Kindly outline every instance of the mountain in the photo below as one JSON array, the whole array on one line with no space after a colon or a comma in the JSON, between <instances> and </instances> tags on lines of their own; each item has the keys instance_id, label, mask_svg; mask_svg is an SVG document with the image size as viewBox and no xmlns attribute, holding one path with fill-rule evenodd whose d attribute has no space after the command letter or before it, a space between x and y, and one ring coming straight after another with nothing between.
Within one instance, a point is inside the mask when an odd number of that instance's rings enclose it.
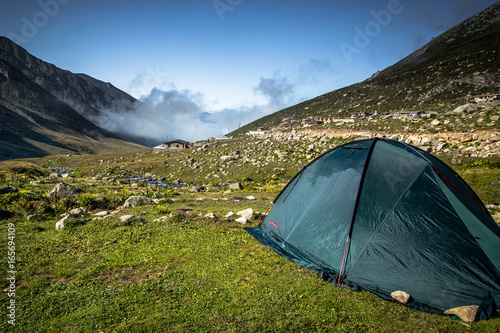
<instances>
[{"instance_id":1,"label":"mountain","mask_svg":"<svg viewBox=\"0 0 500 333\"><path fill-rule=\"evenodd\" d=\"M91 153L138 148L150 144L143 139L116 133L112 133L97 126L92 120L98 117L102 109L115 109L130 110L137 101L129 95L108 83L100 81L84 74L75 74L38 59L7 38L0 36L0 160L22 157L42 156L48 154Z\"/></svg>"},{"instance_id":2,"label":"mountain","mask_svg":"<svg viewBox=\"0 0 500 333\"><path fill-rule=\"evenodd\" d=\"M293 117L298 120L312 116L335 117L349 117L352 113L369 112L389 112L407 110L430 110L444 113L473 100L474 96L485 93L500 93L500 1L480 12L445 32L394 65L376 73L365 81L342 88L282 110L257 120L232 133L234 134L243 133L259 127L271 127L279 125L283 118Z\"/></svg>"}]
</instances>

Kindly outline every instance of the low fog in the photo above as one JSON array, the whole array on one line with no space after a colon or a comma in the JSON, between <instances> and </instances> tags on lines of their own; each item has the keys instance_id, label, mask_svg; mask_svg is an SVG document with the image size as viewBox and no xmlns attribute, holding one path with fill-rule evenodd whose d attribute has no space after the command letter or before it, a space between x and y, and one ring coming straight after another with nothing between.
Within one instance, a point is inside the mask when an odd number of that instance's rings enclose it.
<instances>
[{"instance_id":1,"label":"low fog","mask_svg":"<svg viewBox=\"0 0 500 333\"><path fill-rule=\"evenodd\" d=\"M298 85L314 84L317 80L316 76L320 73L327 74L331 71L329 65L326 61L311 60L308 64L303 66L292 76L287 76L276 73L270 78L260 78L258 85L253 88L254 93L265 97L267 101L261 105L248 106L214 111L207 111L203 95L186 90L179 90L172 84L159 84L160 88L153 88L148 95L142 96L129 111L112 109L106 110L101 110L101 115L95 121L100 126L113 132L128 134L145 138L152 142L160 143L169 140L180 139L189 141L204 140L211 136L218 137L223 135L253 121L289 106L296 104L306 99L305 97L297 97L296 90Z\"/></svg>"}]
</instances>

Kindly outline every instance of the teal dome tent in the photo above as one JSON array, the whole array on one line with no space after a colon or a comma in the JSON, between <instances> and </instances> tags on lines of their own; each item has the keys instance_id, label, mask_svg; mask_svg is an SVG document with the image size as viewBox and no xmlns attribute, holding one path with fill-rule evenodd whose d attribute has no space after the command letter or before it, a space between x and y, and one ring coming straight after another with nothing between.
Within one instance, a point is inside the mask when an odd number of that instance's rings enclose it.
<instances>
[{"instance_id":1,"label":"teal dome tent","mask_svg":"<svg viewBox=\"0 0 500 333\"><path fill-rule=\"evenodd\" d=\"M282 256L318 274L326 281L355 290L363 289L392 300L396 291L409 295L404 302L408 306L430 312L453 314L452 309L472 306L474 312L472 320L487 319L497 315L495 304L500 303L500 230L481 201L468 185L450 168L437 158L413 146L394 140L376 138L352 142L335 148L316 159L300 171L287 185L274 201L274 206L260 225L246 230L258 240Z\"/></svg>"}]
</instances>

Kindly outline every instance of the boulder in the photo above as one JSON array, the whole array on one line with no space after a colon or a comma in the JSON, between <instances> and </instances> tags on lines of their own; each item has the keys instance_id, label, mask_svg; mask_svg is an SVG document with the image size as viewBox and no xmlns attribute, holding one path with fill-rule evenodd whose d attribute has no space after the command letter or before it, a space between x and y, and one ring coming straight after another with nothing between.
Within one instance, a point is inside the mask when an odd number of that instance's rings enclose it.
<instances>
[{"instance_id":1,"label":"boulder","mask_svg":"<svg viewBox=\"0 0 500 333\"><path fill-rule=\"evenodd\" d=\"M213 219L216 219L217 218L216 214L212 213L209 213L205 215L205 217Z\"/></svg>"},{"instance_id":2,"label":"boulder","mask_svg":"<svg viewBox=\"0 0 500 333\"><path fill-rule=\"evenodd\" d=\"M14 217L15 213L9 210L5 209L4 209L0 207L0 220L5 220Z\"/></svg>"},{"instance_id":3,"label":"boulder","mask_svg":"<svg viewBox=\"0 0 500 333\"><path fill-rule=\"evenodd\" d=\"M192 186L190 191L194 193L199 193L197 192L205 191L205 187L201 186Z\"/></svg>"},{"instance_id":4,"label":"boulder","mask_svg":"<svg viewBox=\"0 0 500 333\"><path fill-rule=\"evenodd\" d=\"M410 301L411 297L409 294L403 291L396 291L392 293L391 292L391 297L401 303L406 304Z\"/></svg>"},{"instance_id":5,"label":"boulder","mask_svg":"<svg viewBox=\"0 0 500 333\"><path fill-rule=\"evenodd\" d=\"M237 159L233 156L222 156L221 155L220 160L224 162L229 161L231 161Z\"/></svg>"},{"instance_id":6,"label":"boulder","mask_svg":"<svg viewBox=\"0 0 500 333\"><path fill-rule=\"evenodd\" d=\"M247 219L243 217L241 217L235 220L235 221L242 224L246 224L247 223Z\"/></svg>"},{"instance_id":7,"label":"boulder","mask_svg":"<svg viewBox=\"0 0 500 333\"><path fill-rule=\"evenodd\" d=\"M130 214L128 215L124 215L120 217L120 221L123 222L125 222L135 217L134 215Z\"/></svg>"},{"instance_id":8,"label":"boulder","mask_svg":"<svg viewBox=\"0 0 500 333\"><path fill-rule=\"evenodd\" d=\"M18 188L13 186L8 186L4 187L0 187L0 194L3 194L14 193L18 192Z\"/></svg>"},{"instance_id":9,"label":"boulder","mask_svg":"<svg viewBox=\"0 0 500 333\"><path fill-rule=\"evenodd\" d=\"M251 220L253 218L254 212L252 208L248 208L248 209L243 210L236 213L237 215L242 217L246 219L247 220Z\"/></svg>"},{"instance_id":10,"label":"boulder","mask_svg":"<svg viewBox=\"0 0 500 333\"><path fill-rule=\"evenodd\" d=\"M129 208L138 206L143 205L150 205L155 203L150 199L146 197L142 196L132 196L127 199L124 204L124 207Z\"/></svg>"},{"instance_id":11,"label":"boulder","mask_svg":"<svg viewBox=\"0 0 500 333\"><path fill-rule=\"evenodd\" d=\"M468 305L470 306L465 306L453 308L445 311L444 313L450 315L455 315L459 317L462 321L470 323L475 321L476 314L480 306L476 305Z\"/></svg>"},{"instance_id":12,"label":"boulder","mask_svg":"<svg viewBox=\"0 0 500 333\"><path fill-rule=\"evenodd\" d=\"M74 215L78 215L85 214L86 212L84 208L82 207L77 208L73 209L69 212Z\"/></svg>"},{"instance_id":13,"label":"boulder","mask_svg":"<svg viewBox=\"0 0 500 333\"><path fill-rule=\"evenodd\" d=\"M46 198L54 198L54 197L58 199L68 198L72 198L79 194L83 193L84 191L78 187L61 182L62 183L57 184L49 193Z\"/></svg>"},{"instance_id":14,"label":"boulder","mask_svg":"<svg viewBox=\"0 0 500 333\"><path fill-rule=\"evenodd\" d=\"M229 189L236 190L241 190L243 189L243 185L240 183L231 183L233 184L229 184Z\"/></svg>"},{"instance_id":15,"label":"boulder","mask_svg":"<svg viewBox=\"0 0 500 333\"><path fill-rule=\"evenodd\" d=\"M65 225L65 223L64 223L68 218L73 217L73 214L70 213L62 218L62 219L57 222L56 222L55 226L56 230L60 230L64 229Z\"/></svg>"}]
</instances>

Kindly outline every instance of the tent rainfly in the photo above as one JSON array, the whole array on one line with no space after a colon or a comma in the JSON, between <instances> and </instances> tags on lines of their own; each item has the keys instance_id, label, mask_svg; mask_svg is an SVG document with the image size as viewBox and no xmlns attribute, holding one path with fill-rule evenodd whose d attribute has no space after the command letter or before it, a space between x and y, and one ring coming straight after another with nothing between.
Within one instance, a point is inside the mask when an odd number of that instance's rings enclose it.
<instances>
[{"instance_id":1,"label":"tent rainfly","mask_svg":"<svg viewBox=\"0 0 500 333\"><path fill-rule=\"evenodd\" d=\"M301 170L278 195L270 212L260 225L246 230L258 240L282 256L318 274L326 281L355 290L364 289L386 299L396 299L413 308L435 313L455 315L466 321L488 319L498 315L496 306L500 301L500 230L479 198L460 176L440 160L418 148L395 140L376 138L352 142L335 148L322 155Z\"/></svg>"}]
</instances>

